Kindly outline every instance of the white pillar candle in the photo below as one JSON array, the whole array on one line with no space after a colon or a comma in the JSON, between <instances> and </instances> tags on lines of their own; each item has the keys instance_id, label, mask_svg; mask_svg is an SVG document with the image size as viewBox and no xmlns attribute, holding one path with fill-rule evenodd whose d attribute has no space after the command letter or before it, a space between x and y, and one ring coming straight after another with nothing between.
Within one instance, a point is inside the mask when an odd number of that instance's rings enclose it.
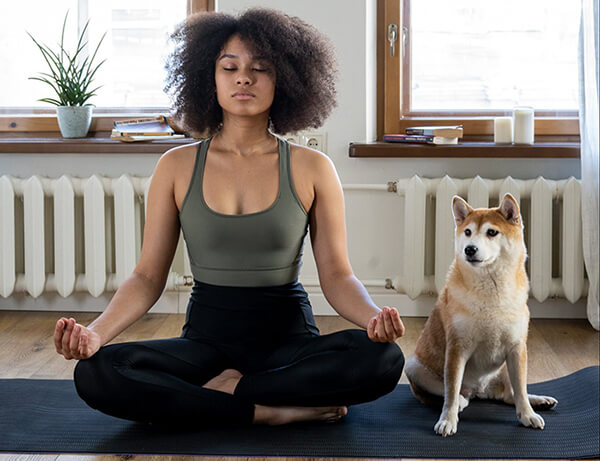
<instances>
[{"instance_id":1,"label":"white pillar candle","mask_svg":"<svg viewBox=\"0 0 600 461\"><path fill-rule=\"evenodd\" d=\"M494 142L501 144L512 144L513 140L513 121L512 117L498 117L494 119Z\"/></svg>"},{"instance_id":2,"label":"white pillar candle","mask_svg":"<svg viewBox=\"0 0 600 461\"><path fill-rule=\"evenodd\" d=\"M531 107L515 107L513 111L514 123L514 144L534 144L534 109Z\"/></svg>"}]
</instances>

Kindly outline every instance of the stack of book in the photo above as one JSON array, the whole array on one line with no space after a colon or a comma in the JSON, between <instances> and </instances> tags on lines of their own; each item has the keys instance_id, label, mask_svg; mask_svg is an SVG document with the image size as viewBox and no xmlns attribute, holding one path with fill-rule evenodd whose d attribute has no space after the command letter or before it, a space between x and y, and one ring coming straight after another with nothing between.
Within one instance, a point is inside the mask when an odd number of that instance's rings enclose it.
<instances>
[{"instance_id":1,"label":"stack of book","mask_svg":"<svg viewBox=\"0 0 600 461\"><path fill-rule=\"evenodd\" d=\"M388 134L383 136L384 142L407 143L430 144L440 145L447 144L458 144L458 139L463 137L463 129L462 125L457 125L453 126L418 126L405 128L405 134Z\"/></svg>"},{"instance_id":2,"label":"stack of book","mask_svg":"<svg viewBox=\"0 0 600 461\"><path fill-rule=\"evenodd\" d=\"M167 118L163 115L159 115L154 117L115 121L113 123L113 129L111 133L111 139L129 142L141 141L162 140L178 138L184 138L185 134L176 134L172 127L170 127Z\"/></svg>"}]
</instances>

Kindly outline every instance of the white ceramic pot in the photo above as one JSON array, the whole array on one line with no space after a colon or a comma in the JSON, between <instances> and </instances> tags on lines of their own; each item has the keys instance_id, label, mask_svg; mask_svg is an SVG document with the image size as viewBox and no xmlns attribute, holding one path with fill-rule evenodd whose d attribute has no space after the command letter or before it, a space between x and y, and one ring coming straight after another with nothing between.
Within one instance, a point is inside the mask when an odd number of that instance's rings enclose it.
<instances>
[{"instance_id":1,"label":"white ceramic pot","mask_svg":"<svg viewBox=\"0 0 600 461\"><path fill-rule=\"evenodd\" d=\"M61 133L64 138L81 138L86 137L91 123L93 106L57 106L57 117L59 126Z\"/></svg>"}]
</instances>

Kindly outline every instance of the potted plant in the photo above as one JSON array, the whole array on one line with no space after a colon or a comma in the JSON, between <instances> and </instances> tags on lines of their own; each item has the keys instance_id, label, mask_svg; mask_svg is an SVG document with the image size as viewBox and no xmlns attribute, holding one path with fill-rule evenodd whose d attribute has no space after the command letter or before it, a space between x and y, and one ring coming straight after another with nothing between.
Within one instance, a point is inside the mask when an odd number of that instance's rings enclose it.
<instances>
[{"instance_id":1,"label":"potted plant","mask_svg":"<svg viewBox=\"0 0 600 461\"><path fill-rule=\"evenodd\" d=\"M38 101L46 102L57 106L57 117L60 130L63 138L80 138L86 136L91 123L93 105L85 103L91 98L100 87L89 90L90 85L98 69L106 60L104 60L92 69L93 62L99 47L106 35L106 31L97 46L92 58L87 57L80 63L76 62L78 57L87 43L82 43L89 21L85 25L80 35L76 50L72 57L63 47L65 27L69 11L67 11L63 25L59 52L55 52L46 45L42 45L28 32L28 34L39 48L50 69L50 73L39 73L44 77L29 77L29 79L42 81L50 85L57 94L57 98L43 98Z\"/></svg>"}]
</instances>

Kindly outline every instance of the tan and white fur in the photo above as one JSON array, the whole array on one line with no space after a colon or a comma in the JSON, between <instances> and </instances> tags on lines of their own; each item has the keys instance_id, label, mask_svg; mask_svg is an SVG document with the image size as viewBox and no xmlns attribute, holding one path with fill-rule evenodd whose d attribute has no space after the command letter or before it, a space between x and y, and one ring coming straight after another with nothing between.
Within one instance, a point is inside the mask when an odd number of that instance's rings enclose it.
<instances>
[{"instance_id":1,"label":"tan and white fur","mask_svg":"<svg viewBox=\"0 0 600 461\"><path fill-rule=\"evenodd\" d=\"M443 395L443 408L439 420L434 427L436 433L445 436L456 434L459 414L468 404L471 398L496 399L515 405L517 416L523 425L543 429L545 422L533 409L551 409L558 403L553 397L527 395L527 340L529 317L528 301L529 283L525 269L526 251L523 235L523 227L518 204L512 195L506 193L499 207L474 209L458 196L452 198L452 209L456 225L455 258L449 270L445 284L417 342L415 355L408 359L405 368L414 395L424 403L430 403Z\"/></svg>"}]
</instances>

